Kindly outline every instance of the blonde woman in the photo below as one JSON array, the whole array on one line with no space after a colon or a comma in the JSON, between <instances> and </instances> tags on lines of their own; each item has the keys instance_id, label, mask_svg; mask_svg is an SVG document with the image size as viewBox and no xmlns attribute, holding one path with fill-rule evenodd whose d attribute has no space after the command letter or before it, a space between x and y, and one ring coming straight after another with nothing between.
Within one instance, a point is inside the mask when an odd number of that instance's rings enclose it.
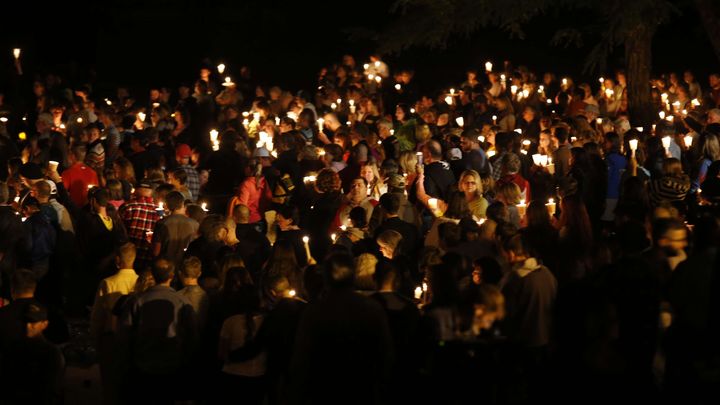
<instances>
[{"instance_id":1,"label":"blonde woman","mask_svg":"<svg viewBox=\"0 0 720 405\"><path fill-rule=\"evenodd\" d=\"M474 170L466 170L461 175L458 184L458 188L464 195L471 213L477 219L485 218L488 205L488 201L483 196L483 185L479 174Z\"/></svg>"},{"instance_id":2,"label":"blonde woman","mask_svg":"<svg viewBox=\"0 0 720 405\"><path fill-rule=\"evenodd\" d=\"M395 257L395 253L400 250L398 248L402 240L402 235L396 231L392 230L388 230L381 232L377 237L376 241L383 256L387 259L392 259Z\"/></svg>"},{"instance_id":3,"label":"blonde woman","mask_svg":"<svg viewBox=\"0 0 720 405\"><path fill-rule=\"evenodd\" d=\"M399 160L399 164L402 171L402 174L405 178L406 190L410 196L414 195L414 189L416 189L416 184L418 176L417 166L418 168L418 160L416 152L412 151L405 151L400 153Z\"/></svg>"},{"instance_id":4,"label":"blonde woman","mask_svg":"<svg viewBox=\"0 0 720 405\"><path fill-rule=\"evenodd\" d=\"M520 203L522 193L519 187L515 183L509 182L508 183L504 183L496 187L496 201L502 202L507 208L509 216L509 222L519 228L521 219L516 206Z\"/></svg>"},{"instance_id":5,"label":"blonde woman","mask_svg":"<svg viewBox=\"0 0 720 405\"><path fill-rule=\"evenodd\" d=\"M379 171L376 163L372 161L363 166L360 171L360 177L364 178L367 182L368 197L375 200L379 200L380 196L386 192L387 192L387 188L379 174Z\"/></svg>"}]
</instances>

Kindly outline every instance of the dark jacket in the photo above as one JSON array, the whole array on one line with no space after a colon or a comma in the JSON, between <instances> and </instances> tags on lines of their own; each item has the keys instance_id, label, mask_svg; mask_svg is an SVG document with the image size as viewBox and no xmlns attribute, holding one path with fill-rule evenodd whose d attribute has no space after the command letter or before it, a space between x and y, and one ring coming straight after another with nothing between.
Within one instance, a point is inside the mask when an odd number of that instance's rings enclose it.
<instances>
[{"instance_id":1,"label":"dark jacket","mask_svg":"<svg viewBox=\"0 0 720 405\"><path fill-rule=\"evenodd\" d=\"M455 178L448 163L443 161L437 161L425 166L424 177L425 175L424 184L425 190L428 195L432 197L447 201L450 194L450 188L455 182Z\"/></svg>"}]
</instances>

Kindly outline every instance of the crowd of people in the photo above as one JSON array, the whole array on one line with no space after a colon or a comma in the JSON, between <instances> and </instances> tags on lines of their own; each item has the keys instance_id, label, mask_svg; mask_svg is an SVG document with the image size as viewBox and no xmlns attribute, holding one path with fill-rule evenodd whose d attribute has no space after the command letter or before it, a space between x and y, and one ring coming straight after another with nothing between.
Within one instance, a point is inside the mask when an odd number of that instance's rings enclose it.
<instances>
[{"instance_id":1,"label":"crowd of people","mask_svg":"<svg viewBox=\"0 0 720 405\"><path fill-rule=\"evenodd\" d=\"M393 71L375 54L363 65L347 54L339 63L321 70L313 88L292 92L253 81L251 70L202 65L199 78L176 89L153 87L145 96L118 87L116 95L95 94L92 84L67 84L57 75L36 76L29 104L0 96L0 396L8 403L62 403L68 319L88 319L101 375L105 403L413 403L525 403L543 398L602 403L616 398L701 403L717 395L720 280L718 270L720 172L720 73L701 84L690 71L660 76L650 84L658 116L652 124L628 115L626 78L622 70L591 84L547 73L540 77L524 66L486 64L449 89L421 92L409 70Z\"/></svg>"}]
</instances>

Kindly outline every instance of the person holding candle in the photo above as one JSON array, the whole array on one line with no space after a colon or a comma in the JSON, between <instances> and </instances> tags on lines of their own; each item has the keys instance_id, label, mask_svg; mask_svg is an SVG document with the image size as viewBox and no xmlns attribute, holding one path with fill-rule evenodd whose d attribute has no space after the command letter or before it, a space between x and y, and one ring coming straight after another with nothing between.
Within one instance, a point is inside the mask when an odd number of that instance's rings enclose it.
<instances>
[{"instance_id":1,"label":"person holding candle","mask_svg":"<svg viewBox=\"0 0 720 405\"><path fill-rule=\"evenodd\" d=\"M715 134L708 133L703 137L701 139L701 143L698 149L700 152L700 156L696 165L697 176L693 182L690 192L697 190L704 181L707 175L708 169L713 162L720 160L720 142Z\"/></svg>"},{"instance_id":2,"label":"person holding candle","mask_svg":"<svg viewBox=\"0 0 720 405\"><path fill-rule=\"evenodd\" d=\"M159 220L155 226L152 241L152 253L153 257L163 257L168 259L178 266L182 265L182 260L185 250L196 236L200 225L194 220L186 216L185 198L181 193L174 191L167 194L164 198L167 210L171 213Z\"/></svg>"},{"instance_id":3,"label":"person holding candle","mask_svg":"<svg viewBox=\"0 0 720 405\"><path fill-rule=\"evenodd\" d=\"M605 211L602 217L602 221L612 221L614 218L614 211L618 201L620 190L620 184L622 173L626 170L627 166L626 158L620 152L621 141L619 137L615 132L606 134L604 147L605 153L605 162L607 166L607 188L605 204Z\"/></svg>"},{"instance_id":4,"label":"person holding candle","mask_svg":"<svg viewBox=\"0 0 720 405\"><path fill-rule=\"evenodd\" d=\"M142 181L136 187L135 195L119 209L119 215L123 222L128 233L128 239L136 245L137 251L137 257L136 262L139 269L143 269L151 263L153 250L147 236L147 232L153 232L156 225L160 218L153 196L153 189L151 184L146 181Z\"/></svg>"},{"instance_id":5,"label":"person holding candle","mask_svg":"<svg viewBox=\"0 0 720 405\"><path fill-rule=\"evenodd\" d=\"M471 215L478 219L485 218L485 214L488 204L487 200L483 196L482 182L478 173L474 170L467 170L461 174L458 184L458 190L464 193Z\"/></svg>"}]
</instances>

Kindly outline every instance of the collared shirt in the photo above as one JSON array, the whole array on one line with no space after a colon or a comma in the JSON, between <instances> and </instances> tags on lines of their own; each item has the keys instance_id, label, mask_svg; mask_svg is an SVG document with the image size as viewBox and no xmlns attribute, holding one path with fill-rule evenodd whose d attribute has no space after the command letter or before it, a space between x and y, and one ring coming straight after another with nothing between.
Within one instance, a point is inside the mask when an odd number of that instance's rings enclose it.
<instances>
[{"instance_id":1,"label":"collared shirt","mask_svg":"<svg viewBox=\"0 0 720 405\"><path fill-rule=\"evenodd\" d=\"M121 269L114 275L106 278L101 281L98 288L90 319L90 331L92 336L98 337L103 333L111 330L111 312L117 301L121 296L129 294L133 292L138 276L134 269Z\"/></svg>"},{"instance_id":2,"label":"collared shirt","mask_svg":"<svg viewBox=\"0 0 720 405\"><path fill-rule=\"evenodd\" d=\"M139 197L127 203L120 207L120 216L124 223L127 231L128 237L136 246L138 251L138 259L145 260L151 259L151 254L150 244L147 237L147 232L153 231L156 224L160 219L157 207L151 197Z\"/></svg>"},{"instance_id":3,"label":"collared shirt","mask_svg":"<svg viewBox=\"0 0 720 405\"><path fill-rule=\"evenodd\" d=\"M199 197L200 186L200 182L198 173L196 169L189 165L180 165L179 168L184 170L187 175L186 185L192 196L193 201L197 201Z\"/></svg>"}]
</instances>

